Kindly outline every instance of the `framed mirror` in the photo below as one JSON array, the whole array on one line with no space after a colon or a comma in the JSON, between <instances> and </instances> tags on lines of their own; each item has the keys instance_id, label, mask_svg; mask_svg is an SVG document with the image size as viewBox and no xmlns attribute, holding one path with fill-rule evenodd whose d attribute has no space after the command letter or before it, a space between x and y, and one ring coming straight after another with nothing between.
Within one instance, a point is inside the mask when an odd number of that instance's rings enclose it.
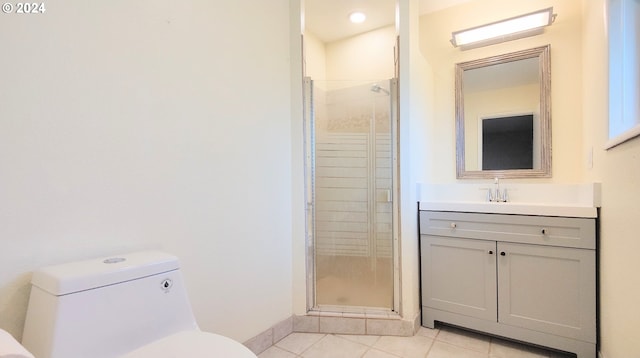
<instances>
[{"instance_id":1,"label":"framed mirror","mask_svg":"<svg viewBox=\"0 0 640 358\"><path fill-rule=\"evenodd\" d=\"M457 178L520 178L551 177L550 50L550 45L541 47L455 64L456 116L456 164Z\"/></svg>"}]
</instances>

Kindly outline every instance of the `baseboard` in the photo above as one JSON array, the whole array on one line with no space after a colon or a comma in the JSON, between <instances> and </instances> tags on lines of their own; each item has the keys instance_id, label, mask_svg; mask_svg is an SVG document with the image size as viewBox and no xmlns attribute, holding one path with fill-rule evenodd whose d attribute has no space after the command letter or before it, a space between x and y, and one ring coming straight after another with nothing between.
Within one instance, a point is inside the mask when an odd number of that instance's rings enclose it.
<instances>
[{"instance_id":1,"label":"baseboard","mask_svg":"<svg viewBox=\"0 0 640 358\"><path fill-rule=\"evenodd\" d=\"M370 335L407 336L412 336L417 332L420 327L420 312L410 319L406 319L395 313L389 313L389 312L377 314L367 313L363 314L357 313L351 313L347 314L326 312L318 312L310 311L306 315L294 316L293 330L295 332L337 334Z\"/></svg>"},{"instance_id":2,"label":"baseboard","mask_svg":"<svg viewBox=\"0 0 640 358\"><path fill-rule=\"evenodd\" d=\"M263 352L285 337L293 332L293 320L294 316L292 316L278 323L266 330L245 342L243 344L250 349L253 353L257 355Z\"/></svg>"}]
</instances>

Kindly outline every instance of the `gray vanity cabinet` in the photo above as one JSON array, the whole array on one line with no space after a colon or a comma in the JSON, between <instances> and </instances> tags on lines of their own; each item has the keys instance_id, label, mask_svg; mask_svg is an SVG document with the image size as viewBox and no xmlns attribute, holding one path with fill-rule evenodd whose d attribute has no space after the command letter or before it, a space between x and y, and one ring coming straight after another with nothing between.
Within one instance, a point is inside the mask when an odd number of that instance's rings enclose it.
<instances>
[{"instance_id":1,"label":"gray vanity cabinet","mask_svg":"<svg viewBox=\"0 0 640 358\"><path fill-rule=\"evenodd\" d=\"M499 255L505 252L505 256L498 256L498 321L510 325L582 340L595 342L595 252L591 250L521 244L499 243L498 247Z\"/></svg>"},{"instance_id":2,"label":"gray vanity cabinet","mask_svg":"<svg viewBox=\"0 0 640 358\"><path fill-rule=\"evenodd\" d=\"M420 211L421 238L422 310L423 325L433 328L435 320L518 340L575 353L581 358L594 358L596 354L596 284L595 219L449 212Z\"/></svg>"},{"instance_id":3,"label":"gray vanity cabinet","mask_svg":"<svg viewBox=\"0 0 640 358\"><path fill-rule=\"evenodd\" d=\"M497 304L496 258L495 260L496 241L476 240L448 237L429 236L423 235L421 240L422 274L422 302L425 306L450 312L455 312L466 316L489 320L495 320L497 316Z\"/></svg>"}]
</instances>

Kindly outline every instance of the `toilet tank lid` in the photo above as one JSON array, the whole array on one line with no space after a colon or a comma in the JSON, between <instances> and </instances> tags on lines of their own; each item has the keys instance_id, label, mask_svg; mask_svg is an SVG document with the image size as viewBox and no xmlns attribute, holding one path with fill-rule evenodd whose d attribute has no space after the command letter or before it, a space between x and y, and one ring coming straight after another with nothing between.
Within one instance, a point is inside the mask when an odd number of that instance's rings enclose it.
<instances>
[{"instance_id":1,"label":"toilet tank lid","mask_svg":"<svg viewBox=\"0 0 640 358\"><path fill-rule=\"evenodd\" d=\"M36 286L54 295L59 296L115 284L149 276L179 269L179 262L177 257L160 251L143 251L69 263L45 267L34 272L31 283Z\"/></svg>"}]
</instances>

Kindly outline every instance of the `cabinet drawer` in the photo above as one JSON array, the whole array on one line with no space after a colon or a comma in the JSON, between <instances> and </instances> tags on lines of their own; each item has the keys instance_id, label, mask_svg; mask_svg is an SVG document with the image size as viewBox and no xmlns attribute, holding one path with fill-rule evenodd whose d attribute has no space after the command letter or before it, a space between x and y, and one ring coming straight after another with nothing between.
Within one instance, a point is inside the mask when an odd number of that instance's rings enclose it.
<instances>
[{"instance_id":1,"label":"cabinet drawer","mask_svg":"<svg viewBox=\"0 0 640 358\"><path fill-rule=\"evenodd\" d=\"M509 242L591 249L595 249L595 219L514 215L428 211L420 211L420 233L439 236L491 240Z\"/></svg>"}]
</instances>

